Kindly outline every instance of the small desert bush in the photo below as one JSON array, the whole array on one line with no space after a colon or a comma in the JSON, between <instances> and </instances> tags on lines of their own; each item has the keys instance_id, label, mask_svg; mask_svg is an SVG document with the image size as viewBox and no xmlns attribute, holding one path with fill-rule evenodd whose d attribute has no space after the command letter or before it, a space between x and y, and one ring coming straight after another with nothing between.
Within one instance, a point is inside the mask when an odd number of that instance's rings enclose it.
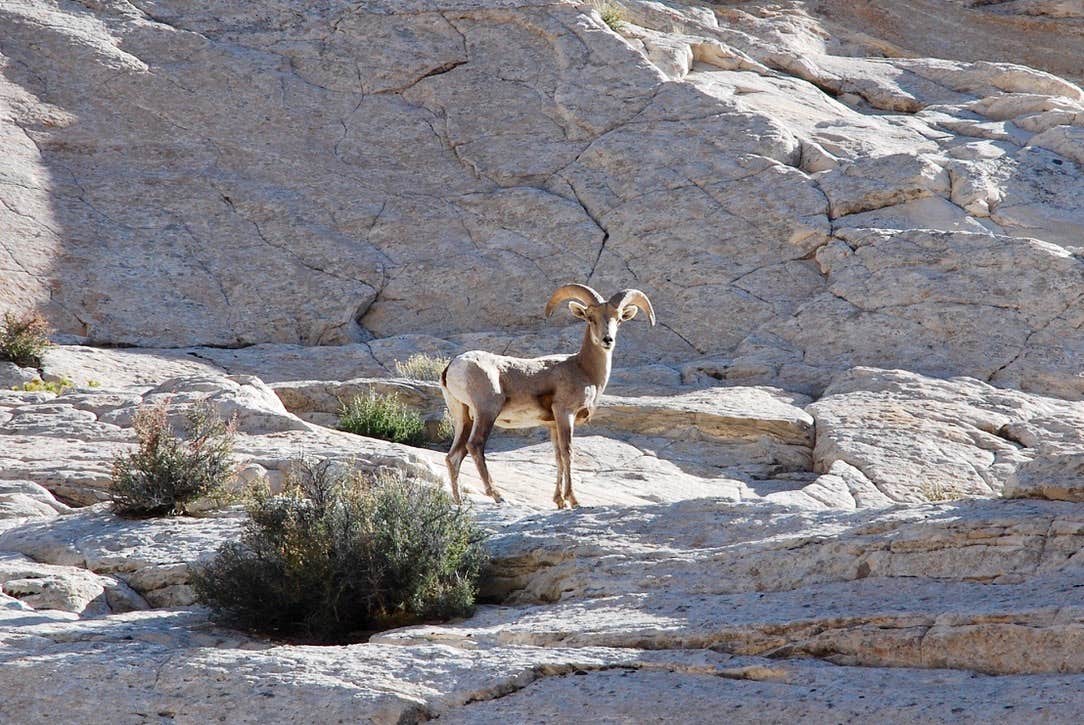
<instances>
[{"instance_id":1,"label":"small desert bush","mask_svg":"<svg viewBox=\"0 0 1084 725\"><path fill-rule=\"evenodd\" d=\"M4 314L0 326L0 360L8 360L20 366L38 367L41 363L41 356L50 343L48 339L49 327L45 319L38 313L32 312L17 316L9 312Z\"/></svg>"},{"instance_id":2,"label":"small desert bush","mask_svg":"<svg viewBox=\"0 0 1084 725\"><path fill-rule=\"evenodd\" d=\"M615 32L619 32L624 24L625 20L624 10L619 6L606 2L597 1L593 3L593 6L599 13L603 22Z\"/></svg>"},{"instance_id":3,"label":"small desert bush","mask_svg":"<svg viewBox=\"0 0 1084 725\"><path fill-rule=\"evenodd\" d=\"M137 410L133 424L138 443L137 452L119 456L113 462L111 495L114 509L119 514L131 516L146 516L187 513L188 506L197 499L224 496L225 487L235 470L232 455L235 434L233 425L223 421L202 404L189 408L183 439L176 435L169 424L165 404Z\"/></svg>"},{"instance_id":4,"label":"small desert bush","mask_svg":"<svg viewBox=\"0 0 1084 725\"><path fill-rule=\"evenodd\" d=\"M449 363L449 359L445 357L433 356L421 353L411 355L406 361L395 361L395 368L398 375L410 379L424 381L439 381L442 373Z\"/></svg>"},{"instance_id":5,"label":"small desert bush","mask_svg":"<svg viewBox=\"0 0 1084 725\"><path fill-rule=\"evenodd\" d=\"M212 561L193 575L198 597L212 608L221 619L244 628L282 635L310 637L322 642L340 642L360 639L369 631L472 614L478 581L486 559L481 534L467 510L453 504L449 496L437 487L396 475L371 476L355 470L342 471L326 461L313 465L297 462L279 495L273 495L265 488L255 491L247 508L250 517L238 541L223 543Z\"/></svg>"},{"instance_id":6,"label":"small desert bush","mask_svg":"<svg viewBox=\"0 0 1084 725\"><path fill-rule=\"evenodd\" d=\"M426 442L424 419L420 414L401 401L397 393L378 394L371 387L366 394L358 395L343 404L340 410L340 429L360 435L377 438L399 443L418 446Z\"/></svg>"}]
</instances>

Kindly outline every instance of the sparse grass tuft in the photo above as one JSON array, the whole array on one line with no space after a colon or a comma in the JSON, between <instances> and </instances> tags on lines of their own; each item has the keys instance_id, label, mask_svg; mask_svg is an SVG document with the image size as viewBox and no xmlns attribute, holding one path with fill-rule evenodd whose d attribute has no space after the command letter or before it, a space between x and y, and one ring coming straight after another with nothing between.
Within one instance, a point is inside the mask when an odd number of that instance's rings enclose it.
<instances>
[{"instance_id":1,"label":"sparse grass tuft","mask_svg":"<svg viewBox=\"0 0 1084 725\"><path fill-rule=\"evenodd\" d=\"M478 579L486 560L482 534L466 509L454 505L447 493L439 488L395 475L371 476L355 470L336 470L328 460L314 465L298 461L279 495L273 495L265 488L256 492L248 505L249 519L238 541L223 543L213 561L193 575L196 593L220 618L244 628L282 635L304 635L328 643L362 640L369 631L469 615L474 610Z\"/></svg>"},{"instance_id":2,"label":"sparse grass tuft","mask_svg":"<svg viewBox=\"0 0 1084 725\"><path fill-rule=\"evenodd\" d=\"M948 486L940 482L932 481L925 481L920 488L920 492L927 501L935 503L962 499L965 498L965 494L954 487Z\"/></svg>"},{"instance_id":3,"label":"sparse grass tuft","mask_svg":"<svg viewBox=\"0 0 1084 725\"><path fill-rule=\"evenodd\" d=\"M7 360L24 367L40 367L43 351L51 344L48 339L49 325L40 313L30 312L17 316L9 312L4 314L0 326L0 360Z\"/></svg>"},{"instance_id":4,"label":"sparse grass tuft","mask_svg":"<svg viewBox=\"0 0 1084 725\"><path fill-rule=\"evenodd\" d=\"M360 435L411 445L420 446L426 441L424 421L420 414L409 407L395 394L378 394L371 387L366 395L358 395L342 405L340 412L340 429Z\"/></svg>"},{"instance_id":5,"label":"sparse grass tuft","mask_svg":"<svg viewBox=\"0 0 1084 725\"><path fill-rule=\"evenodd\" d=\"M398 375L405 378L423 381L439 381L442 373L449 363L449 358L429 355L422 353L412 354L406 361L396 361L395 368Z\"/></svg>"},{"instance_id":6,"label":"sparse grass tuft","mask_svg":"<svg viewBox=\"0 0 1084 725\"><path fill-rule=\"evenodd\" d=\"M184 439L177 437L169 424L166 407L162 404L141 409L136 413L133 425L138 441L138 451L114 458L111 495L115 512L128 516L178 515L187 513L189 504L200 498L222 496L235 467L231 459L235 434L233 424L224 422L204 405L196 405L189 409Z\"/></svg>"},{"instance_id":7,"label":"sparse grass tuft","mask_svg":"<svg viewBox=\"0 0 1084 725\"><path fill-rule=\"evenodd\" d=\"M441 443L450 442L454 434L454 423L449 412L445 410L442 418L437 426L434 443Z\"/></svg>"}]
</instances>

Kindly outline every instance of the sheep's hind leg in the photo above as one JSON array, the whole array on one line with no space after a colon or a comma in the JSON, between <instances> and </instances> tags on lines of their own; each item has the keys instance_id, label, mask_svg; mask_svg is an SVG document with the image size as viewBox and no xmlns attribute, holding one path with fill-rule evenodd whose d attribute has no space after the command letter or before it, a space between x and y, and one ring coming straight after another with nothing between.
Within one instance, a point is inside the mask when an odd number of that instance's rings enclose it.
<instances>
[{"instance_id":1,"label":"sheep's hind leg","mask_svg":"<svg viewBox=\"0 0 1084 725\"><path fill-rule=\"evenodd\" d=\"M504 497L492 486L492 479L485 460L485 447L495 422L501 406L497 405L494 411L478 409L474 411L474 423L466 445L468 450L475 462L477 469L485 487L486 494L492 497L496 503L501 503Z\"/></svg>"},{"instance_id":2,"label":"sheep's hind leg","mask_svg":"<svg viewBox=\"0 0 1084 725\"><path fill-rule=\"evenodd\" d=\"M449 410L453 420L454 428L453 440L448 453L445 458L450 480L453 500L457 503L461 502L458 480L461 464L467 453L467 439L471 429L472 421L468 407L446 395Z\"/></svg>"}]
</instances>

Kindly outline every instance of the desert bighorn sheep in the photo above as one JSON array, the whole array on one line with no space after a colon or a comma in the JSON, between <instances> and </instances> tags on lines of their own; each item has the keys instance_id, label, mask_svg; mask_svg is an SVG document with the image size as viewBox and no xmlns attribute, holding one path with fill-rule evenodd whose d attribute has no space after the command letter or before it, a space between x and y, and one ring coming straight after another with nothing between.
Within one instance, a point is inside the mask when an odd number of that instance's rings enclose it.
<instances>
[{"instance_id":1,"label":"desert bighorn sheep","mask_svg":"<svg viewBox=\"0 0 1084 725\"><path fill-rule=\"evenodd\" d=\"M560 303L568 301L571 314L587 323L582 346L578 353L526 359L470 350L454 358L441 374L441 387L454 423L454 438L446 460L454 499L459 502L458 474L464 458L469 451L474 460L487 492L497 503L503 499L494 488L485 460L485 446L494 425L504 428L549 427L555 451L558 473L554 500L559 508L579 506L572 491L571 468L571 444L575 422L588 420L596 407L610 376L613 350L619 324L635 317L638 309L644 311L654 327L655 317L650 301L643 292L631 288L618 292L607 301L592 288L579 284L566 284L555 291L544 308L547 318Z\"/></svg>"}]
</instances>

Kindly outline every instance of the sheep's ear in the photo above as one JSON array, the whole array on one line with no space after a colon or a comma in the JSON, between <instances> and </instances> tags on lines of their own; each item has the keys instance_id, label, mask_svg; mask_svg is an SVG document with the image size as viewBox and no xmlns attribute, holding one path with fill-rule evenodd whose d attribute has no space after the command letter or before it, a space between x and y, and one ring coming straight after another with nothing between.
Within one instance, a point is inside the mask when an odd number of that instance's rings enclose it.
<instances>
[{"instance_id":1,"label":"sheep's ear","mask_svg":"<svg viewBox=\"0 0 1084 725\"><path fill-rule=\"evenodd\" d=\"M584 305L574 301L569 301L569 310L573 316L583 320L587 320L587 307Z\"/></svg>"},{"instance_id":2,"label":"sheep's ear","mask_svg":"<svg viewBox=\"0 0 1084 725\"><path fill-rule=\"evenodd\" d=\"M627 321L633 319L636 315L638 311L638 308L632 305L628 305L621 310L620 317L621 321Z\"/></svg>"}]
</instances>

